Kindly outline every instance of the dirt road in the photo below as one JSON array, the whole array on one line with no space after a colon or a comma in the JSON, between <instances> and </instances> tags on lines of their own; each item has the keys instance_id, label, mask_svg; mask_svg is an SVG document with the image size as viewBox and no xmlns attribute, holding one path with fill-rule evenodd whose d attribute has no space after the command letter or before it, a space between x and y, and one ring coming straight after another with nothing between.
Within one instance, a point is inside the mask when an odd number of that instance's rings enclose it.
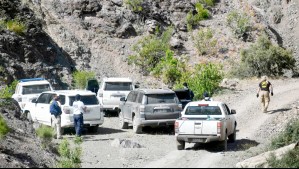
<instances>
[{"instance_id":1,"label":"dirt road","mask_svg":"<svg viewBox=\"0 0 299 169\"><path fill-rule=\"evenodd\" d=\"M258 80L239 81L235 90L230 90L226 91L220 95L214 97L214 100L220 100L226 102L231 109L236 109L237 112L236 117L238 123L237 142L228 144L228 152L222 152L213 144L186 144L186 150L180 151L177 150L173 130L165 128L150 129L146 129L145 133L137 135L133 133L132 129L124 130L118 129L118 117L106 117L104 125L100 127L98 133L94 134L87 133L84 137L83 150L82 167L120 167L127 168L138 167L155 168L159 167L189 168L193 167L197 168L218 167L223 167L234 168L237 162L261 153L274 135L279 132L282 131L288 120L299 116L291 107L298 106L299 96L299 79L270 80L274 87L274 95L271 99L268 113L262 113L259 101L256 96ZM141 148L124 148L115 146L115 139L121 139L130 140L142 146Z\"/></svg>"}]
</instances>

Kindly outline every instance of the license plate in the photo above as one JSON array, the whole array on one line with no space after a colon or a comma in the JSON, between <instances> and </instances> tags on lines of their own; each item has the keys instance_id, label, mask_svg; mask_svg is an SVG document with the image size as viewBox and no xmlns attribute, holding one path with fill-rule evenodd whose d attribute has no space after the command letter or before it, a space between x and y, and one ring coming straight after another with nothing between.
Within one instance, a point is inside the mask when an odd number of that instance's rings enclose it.
<instances>
[{"instance_id":1,"label":"license plate","mask_svg":"<svg viewBox=\"0 0 299 169\"><path fill-rule=\"evenodd\" d=\"M206 140L204 139L201 138L197 139L192 139L192 142L204 142Z\"/></svg>"},{"instance_id":2,"label":"license plate","mask_svg":"<svg viewBox=\"0 0 299 169\"><path fill-rule=\"evenodd\" d=\"M157 113L165 113L170 112L170 109L155 109L154 112Z\"/></svg>"}]
</instances>

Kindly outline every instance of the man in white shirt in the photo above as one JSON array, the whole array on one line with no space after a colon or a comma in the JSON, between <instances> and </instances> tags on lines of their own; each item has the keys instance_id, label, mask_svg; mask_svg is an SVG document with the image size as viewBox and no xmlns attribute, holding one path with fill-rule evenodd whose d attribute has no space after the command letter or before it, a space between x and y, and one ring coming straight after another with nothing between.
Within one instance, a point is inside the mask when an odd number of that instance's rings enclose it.
<instances>
[{"instance_id":1,"label":"man in white shirt","mask_svg":"<svg viewBox=\"0 0 299 169\"><path fill-rule=\"evenodd\" d=\"M74 113L73 111L74 117L74 125L76 133L76 136L81 137L83 124L83 113L87 112L86 111L86 107L82 101L80 101L81 99L81 97L78 93L75 97L75 101L73 103Z\"/></svg>"}]
</instances>

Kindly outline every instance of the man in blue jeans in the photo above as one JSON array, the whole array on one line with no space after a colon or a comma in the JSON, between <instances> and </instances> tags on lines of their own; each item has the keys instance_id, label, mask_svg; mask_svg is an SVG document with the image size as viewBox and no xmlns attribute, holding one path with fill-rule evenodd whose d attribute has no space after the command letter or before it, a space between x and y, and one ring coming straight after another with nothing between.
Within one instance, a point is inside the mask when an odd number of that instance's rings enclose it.
<instances>
[{"instance_id":1,"label":"man in blue jeans","mask_svg":"<svg viewBox=\"0 0 299 169\"><path fill-rule=\"evenodd\" d=\"M86 111L86 107L82 101L80 101L81 99L81 97L78 93L75 97L75 101L73 102L74 114L74 125L76 133L76 136L81 137L83 124L83 113L87 112Z\"/></svg>"}]
</instances>

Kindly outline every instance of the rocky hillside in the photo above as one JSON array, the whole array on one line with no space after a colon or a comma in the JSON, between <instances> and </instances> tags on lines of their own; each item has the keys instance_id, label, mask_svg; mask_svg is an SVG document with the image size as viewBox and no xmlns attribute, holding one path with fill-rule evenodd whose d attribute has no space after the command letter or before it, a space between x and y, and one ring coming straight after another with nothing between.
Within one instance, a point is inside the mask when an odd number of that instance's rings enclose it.
<instances>
[{"instance_id":1,"label":"rocky hillside","mask_svg":"<svg viewBox=\"0 0 299 169\"><path fill-rule=\"evenodd\" d=\"M187 56L191 66L197 63L209 61L219 62L229 69L232 60L238 61L240 57L240 50L247 47L254 42L264 28L272 41L285 48L292 50L295 58L299 61L298 44L299 35L298 14L299 5L297 1L291 0L248 0L244 1L234 0L217 0L215 6L208 8L212 16L209 20L203 21L191 32L187 31L186 16L189 11L194 11L197 0L144 0L142 4L142 10L138 12L132 11L123 0L49 0L45 1L37 0L13 0L0 0L0 17L7 20L17 18L25 21L28 28L25 36L19 36L7 30L1 30L0 38L1 66L5 68L1 73L9 81L14 78L33 77L43 76L50 80L55 79L61 84L69 84L70 74L73 70L90 70L96 72L98 79L108 76L126 76L147 85L164 85L157 79L143 76L137 68L127 63L129 54L133 54L132 47L140 38L154 32L156 25L165 28L173 24L174 30L171 41L171 45L177 57ZM207 57L198 54L192 41L192 34L202 27L208 27L212 29L217 42L217 52L212 56ZM246 39L236 38L226 23L227 15L234 10L246 12L250 17L250 22L254 27Z\"/></svg>"}]
</instances>

